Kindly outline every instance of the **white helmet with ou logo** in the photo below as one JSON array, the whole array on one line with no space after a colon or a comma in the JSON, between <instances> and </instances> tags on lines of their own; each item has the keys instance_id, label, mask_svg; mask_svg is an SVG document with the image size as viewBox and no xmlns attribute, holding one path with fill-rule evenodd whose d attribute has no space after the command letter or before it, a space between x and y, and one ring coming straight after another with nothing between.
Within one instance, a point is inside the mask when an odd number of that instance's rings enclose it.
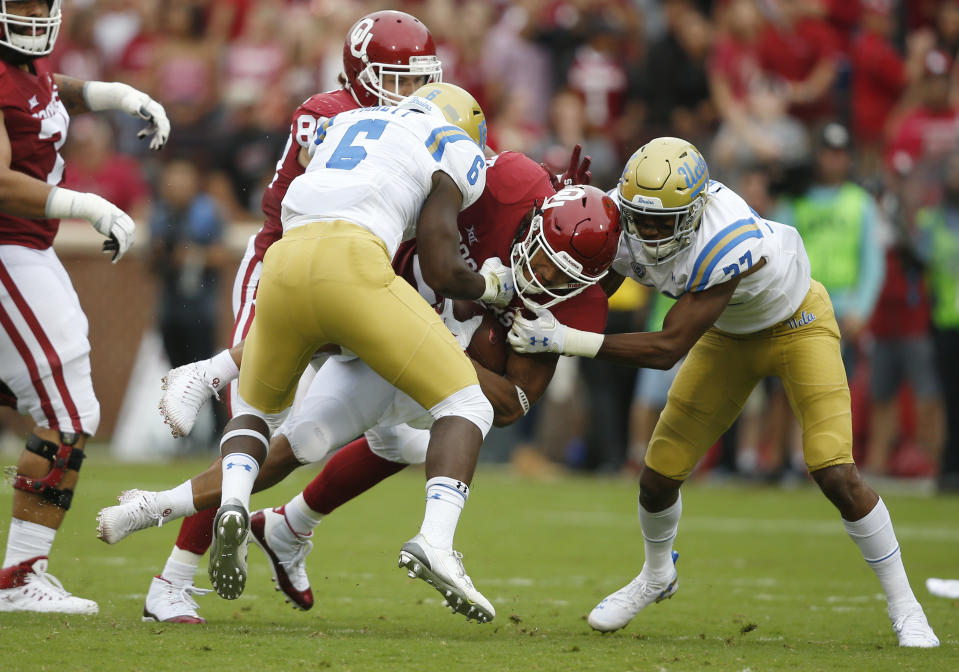
<instances>
[{"instance_id":1,"label":"white helmet with ou logo","mask_svg":"<svg viewBox=\"0 0 959 672\"><path fill-rule=\"evenodd\" d=\"M52 52L57 38L62 20L61 4L63 0L46 0L48 11L47 16L34 17L11 13L7 10L13 5L21 4L23 0L0 0L0 44L14 51L31 56L43 56Z\"/></svg>"}]
</instances>

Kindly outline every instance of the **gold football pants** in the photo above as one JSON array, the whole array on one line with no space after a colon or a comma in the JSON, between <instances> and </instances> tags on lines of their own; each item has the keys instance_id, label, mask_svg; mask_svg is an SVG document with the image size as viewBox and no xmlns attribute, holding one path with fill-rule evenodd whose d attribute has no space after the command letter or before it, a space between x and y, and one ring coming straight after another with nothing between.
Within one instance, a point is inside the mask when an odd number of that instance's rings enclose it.
<instances>
[{"instance_id":1,"label":"gold football pants","mask_svg":"<svg viewBox=\"0 0 959 672\"><path fill-rule=\"evenodd\" d=\"M821 284L813 279L809 292L797 311L789 320L753 334L736 335L710 329L702 336L689 353L670 389L666 406L653 432L645 461L650 468L669 478L685 480L702 457L740 414L747 398L757 383L769 375L781 380L794 413L801 423L805 463L810 471L837 464L853 462L850 396L839 347L839 330L828 294Z\"/></svg>"},{"instance_id":2,"label":"gold football pants","mask_svg":"<svg viewBox=\"0 0 959 672\"><path fill-rule=\"evenodd\" d=\"M239 382L239 394L246 402L266 414L278 413L291 405L299 377L318 348L333 342L354 352L387 381L405 392L427 409L459 390L478 383L474 367L435 311L406 281L394 274L384 242L367 230L346 221L317 222L292 229L270 247L264 259L256 300L255 317L245 343Z\"/></svg>"}]
</instances>

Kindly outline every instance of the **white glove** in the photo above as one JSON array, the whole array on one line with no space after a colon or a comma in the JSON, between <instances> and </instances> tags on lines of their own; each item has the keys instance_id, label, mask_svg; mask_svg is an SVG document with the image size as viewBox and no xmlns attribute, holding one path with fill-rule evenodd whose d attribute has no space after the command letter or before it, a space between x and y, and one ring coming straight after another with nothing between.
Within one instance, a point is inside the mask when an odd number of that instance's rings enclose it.
<instances>
[{"instance_id":1,"label":"white glove","mask_svg":"<svg viewBox=\"0 0 959 672\"><path fill-rule=\"evenodd\" d=\"M450 331L456 339L462 349L466 350L469 346L476 331L482 322L484 315L485 314L481 313L463 321L458 320L454 314L454 300L446 298L444 302L443 310L440 316L444 324Z\"/></svg>"},{"instance_id":2,"label":"white glove","mask_svg":"<svg viewBox=\"0 0 959 672\"><path fill-rule=\"evenodd\" d=\"M489 305L506 306L511 302L514 295L515 289L513 282L512 270L503 264L498 257L490 257L483 264L479 272L486 282L486 288L479 300Z\"/></svg>"},{"instance_id":3,"label":"white glove","mask_svg":"<svg viewBox=\"0 0 959 672\"><path fill-rule=\"evenodd\" d=\"M91 193L83 193L63 188L53 187L48 197L46 205L46 216L50 218L78 218L88 220L97 231L109 239L103 243L103 251L114 253L112 259L113 263L119 260L133 244L135 237L135 223L125 212L102 197Z\"/></svg>"},{"instance_id":4,"label":"white glove","mask_svg":"<svg viewBox=\"0 0 959 672\"><path fill-rule=\"evenodd\" d=\"M518 312L515 317L507 338L512 348L519 353L535 354L542 353L552 353L563 354L563 348L568 327L558 322L550 311L544 310L537 312L537 317L531 320L525 318Z\"/></svg>"},{"instance_id":5,"label":"white glove","mask_svg":"<svg viewBox=\"0 0 959 672\"><path fill-rule=\"evenodd\" d=\"M163 106L145 93L125 84L114 82L87 81L83 87L83 95L89 109L93 111L119 109L133 116L146 120L150 123L137 134L139 138L152 136L149 147L153 150L160 150L166 143L172 130Z\"/></svg>"},{"instance_id":6,"label":"white glove","mask_svg":"<svg viewBox=\"0 0 959 672\"><path fill-rule=\"evenodd\" d=\"M510 331L507 337L512 348L517 352L530 354L551 353L592 358L598 353L604 342L603 334L574 329L562 324L546 309L537 311L535 319L529 320L518 313L515 317Z\"/></svg>"}]
</instances>

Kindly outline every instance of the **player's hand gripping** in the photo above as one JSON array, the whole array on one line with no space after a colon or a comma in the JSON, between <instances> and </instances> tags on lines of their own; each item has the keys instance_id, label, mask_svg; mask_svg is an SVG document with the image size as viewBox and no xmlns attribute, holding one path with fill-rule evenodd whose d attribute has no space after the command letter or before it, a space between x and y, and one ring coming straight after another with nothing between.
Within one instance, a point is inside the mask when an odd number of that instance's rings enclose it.
<instances>
[{"instance_id":1,"label":"player's hand gripping","mask_svg":"<svg viewBox=\"0 0 959 672\"><path fill-rule=\"evenodd\" d=\"M119 109L132 116L138 117L150 123L137 134L139 138L150 137L150 149L159 151L166 143L172 129L163 106L145 93L123 83L111 82L88 81L83 84L83 97L91 111Z\"/></svg>"},{"instance_id":2,"label":"player's hand gripping","mask_svg":"<svg viewBox=\"0 0 959 672\"><path fill-rule=\"evenodd\" d=\"M586 185L591 184L592 174L589 169L591 164L591 157L587 155L580 161L582 146L577 143L571 153L570 160L566 172L560 175L553 174L545 164L541 164L546 170L554 190L559 191L566 186L574 184L581 184Z\"/></svg>"},{"instance_id":3,"label":"player's hand gripping","mask_svg":"<svg viewBox=\"0 0 959 672\"><path fill-rule=\"evenodd\" d=\"M563 350L566 332L568 328L557 320L548 309L538 310L534 319L527 319L522 316L521 311L517 312L507 338L512 348L517 352L527 354L554 353L563 355Z\"/></svg>"},{"instance_id":4,"label":"player's hand gripping","mask_svg":"<svg viewBox=\"0 0 959 672\"><path fill-rule=\"evenodd\" d=\"M479 272L486 282L486 288L479 300L489 305L505 306L510 303L514 295L515 290L511 268L504 265L498 257L491 257L484 262Z\"/></svg>"}]
</instances>

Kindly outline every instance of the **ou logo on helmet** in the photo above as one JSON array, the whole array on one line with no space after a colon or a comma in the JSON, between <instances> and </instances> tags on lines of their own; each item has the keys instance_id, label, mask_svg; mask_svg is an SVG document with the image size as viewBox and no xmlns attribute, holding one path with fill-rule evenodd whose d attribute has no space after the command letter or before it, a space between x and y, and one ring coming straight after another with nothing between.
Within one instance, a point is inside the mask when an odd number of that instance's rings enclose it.
<instances>
[{"instance_id":1,"label":"ou logo on helmet","mask_svg":"<svg viewBox=\"0 0 959 672\"><path fill-rule=\"evenodd\" d=\"M586 197L586 192L582 187L576 186L567 186L552 196L548 197L541 206L541 210L545 211L551 208L561 206L568 202L575 201Z\"/></svg>"},{"instance_id":2,"label":"ou logo on helmet","mask_svg":"<svg viewBox=\"0 0 959 672\"><path fill-rule=\"evenodd\" d=\"M372 39L372 30L374 23L372 19L368 18L363 18L355 27L350 36L350 50L353 56L360 58L365 57L367 47Z\"/></svg>"}]
</instances>

